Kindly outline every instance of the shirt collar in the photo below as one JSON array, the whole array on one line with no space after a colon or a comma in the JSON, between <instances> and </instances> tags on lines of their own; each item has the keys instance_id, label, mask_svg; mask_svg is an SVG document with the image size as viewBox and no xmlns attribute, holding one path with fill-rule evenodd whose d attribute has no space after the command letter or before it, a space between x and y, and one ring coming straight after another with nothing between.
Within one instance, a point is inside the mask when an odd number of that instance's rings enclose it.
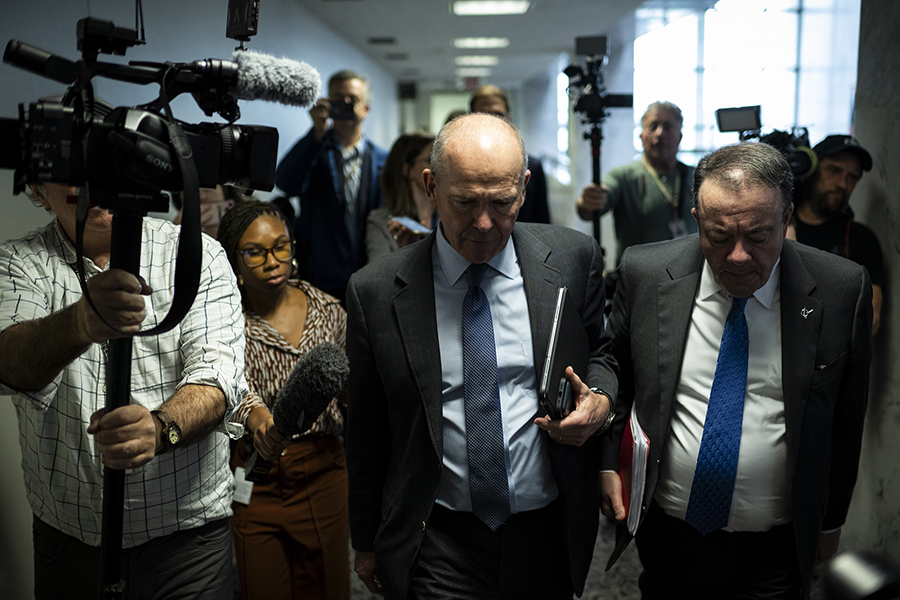
<instances>
[{"instance_id":1,"label":"shirt collar","mask_svg":"<svg viewBox=\"0 0 900 600\"><path fill-rule=\"evenodd\" d=\"M471 263L461 256L452 246L443 234L443 227L439 220L437 227L435 249L436 258L446 278L448 285L452 287L457 283ZM505 247L487 263L506 278L512 279L516 262L516 256L514 244L511 236Z\"/></svg>"},{"instance_id":2,"label":"shirt collar","mask_svg":"<svg viewBox=\"0 0 900 600\"><path fill-rule=\"evenodd\" d=\"M780 280L780 257L779 257L766 283L752 294L755 299L767 309L771 309ZM720 293L731 299L731 295L716 281L709 263L704 259L699 290L699 300L705 300L719 293Z\"/></svg>"},{"instance_id":3,"label":"shirt collar","mask_svg":"<svg viewBox=\"0 0 900 600\"><path fill-rule=\"evenodd\" d=\"M362 155L365 142L365 136L361 136L357 143L352 146L345 146L337 144L343 159L348 160L354 159Z\"/></svg>"}]
</instances>

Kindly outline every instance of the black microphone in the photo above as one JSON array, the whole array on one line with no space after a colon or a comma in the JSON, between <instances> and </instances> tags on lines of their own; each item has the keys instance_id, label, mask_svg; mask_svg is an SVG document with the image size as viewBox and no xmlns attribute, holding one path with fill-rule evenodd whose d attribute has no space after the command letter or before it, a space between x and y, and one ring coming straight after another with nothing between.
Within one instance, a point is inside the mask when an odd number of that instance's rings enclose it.
<instances>
[{"instance_id":1,"label":"black microphone","mask_svg":"<svg viewBox=\"0 0 900 600\"><path fill-rule=\"evenodd\" d=\"M286 437L304 433L309 430L334 397L343 388L349 373L349 364L345 352L332 342L321 342L298 360L283 386L276 396L272 414L275 426L282 435ZM272 462L260 458L255 449L245 464L245 481L260 482L270 470Z\"/></svg>"}]
</instances>

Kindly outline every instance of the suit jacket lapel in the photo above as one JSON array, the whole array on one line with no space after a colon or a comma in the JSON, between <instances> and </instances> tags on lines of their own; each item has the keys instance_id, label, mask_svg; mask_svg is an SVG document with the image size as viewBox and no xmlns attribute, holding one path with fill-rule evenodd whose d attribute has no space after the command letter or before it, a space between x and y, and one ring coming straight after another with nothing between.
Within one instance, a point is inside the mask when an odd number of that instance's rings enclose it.
<instances>
[{"instance_id":1,"label":"suit jacket lapel","mask_svg":"<svg viewBox=\"0 0 900 600\"><path fill-rule=\"evenodd\" d=\"M392 301L399 328L401 341L410 366L410 371L421 400L431 438L438 457L442 461L442 417L441 364L435 307L432 262L431 256L435 237L433 232L397 271L397 289Z\"/></svg>"},{"instance_id":2,"label":"suit jacket lapel","mask_svg":"<svg viewBox=\"0 0 900 600\"><path fill-rule=\"evenodd\" d=\"M657 431L656 451L662 452L667 437L674 395L678 385L683 358L683 353L689 328L694 299L699 285L704 260L699 242L694 238L694 243L686 244L684 249L665 267L669 278L659 282L657 296L658 336L657 356L660 397L657 423L649 423L644 425L647 431ZM653 489L655 482L648 482L648 489ZM652 451L655 444L651 444Z\"/></svg>"},{"instance_id":3,"label":"suit jacket lapel","mask_svg":"<svg viewBox=\"0 0 900 600\"><path fill-rule=\"evenodd\" d=\"M539 386L545 356L547 352L549 333L552 325L561 277L560 272L546 263L551 251L550 247L534 234L524 228L516 228L513 233L512 240L515 245L527 301L532 337L532 343L536 380Z\"/></svg>"},{"instance_id":4,"label":"suit jacket lapel","mask_svg":"<svg viewBox=\"0 0 900 600\"><path fill-rule=\"evenodd\" d=\"M822 322L823 311L821 302L811 296L816 287L816 283L790 241L786 240L781 255L781 278L780 285L782 352L782 382L785 407L786 437L788 453L788 474L792 475L798 453L800 431L815 368L815 359Z\"/></svg>"}]
</instances>

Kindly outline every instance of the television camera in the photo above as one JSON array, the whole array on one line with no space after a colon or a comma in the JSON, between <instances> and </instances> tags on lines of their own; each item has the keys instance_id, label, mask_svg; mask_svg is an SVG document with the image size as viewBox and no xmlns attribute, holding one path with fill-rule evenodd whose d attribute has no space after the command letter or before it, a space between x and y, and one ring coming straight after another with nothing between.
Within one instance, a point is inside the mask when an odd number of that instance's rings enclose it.
<instances>
[{"instance_id":1,"label":"television camera","mask_svg":"<svg viewBox=\"0 0 900 600\"><path fill-rule=\"evenodd\" d=\"M591 129L584 133L584 138L591 140L592 156L592 182L600 185L600 154L602 138L602 122L609 115L608 108L632 108L634 97L630 94L611 94L607 92L603 83L602 71L608 63L608 41L606 36L576 37L576 55L585 56L585 67L575 64L567 66L563 72L569 79L570 91L575 98L574 111L583 115L583 123L591 125ZM601 239L600 220L599 212L595 211L592 217L594 238L600 243Z\"/></svg>"},{"instance_id":2,"label":"television camera","mask_svg":"<svg viewBox=\"0 0 900 600\"><path fill-rule=\"evenodd\" d=\"M761 105L743 107L723 108L716 110L717 125L720 132L738 132L740 141L758 140L775 148L786 158L793 175L795 188L816 171L818 161L817 155L811 148L807 127L794 127L789 131L775 130L765 135L761 135Z\"/></svg>"}]
</instances>

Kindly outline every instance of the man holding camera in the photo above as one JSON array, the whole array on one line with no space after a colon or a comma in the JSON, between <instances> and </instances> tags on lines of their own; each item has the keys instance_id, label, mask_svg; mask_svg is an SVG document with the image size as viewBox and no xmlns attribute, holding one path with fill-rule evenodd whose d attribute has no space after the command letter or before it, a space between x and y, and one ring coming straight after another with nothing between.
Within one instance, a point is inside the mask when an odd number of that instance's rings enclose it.
<instances>
[{"instance_id":1,"label":"man holding camera","mask_svg":"<svg viewBox=\"0 0 900 600\"><path fill-rule=\"evenodd\" d=\"M863 172L871 170L873 164L871 156L851 135L829 135L813 148L818 158L818 167L798 191L798 204L794 223L797 241L842 256L866 267L872 280L873 320L872 336L879 330L882 299L882 288L885 278L882 254L879 242L872 230L860 223L854 221L854 215L848 204L851 195Z\"/></svg>"},{"instance_id":2,"label":"man holding camera","mask_svg":"<svg viewBox=\"0 0 900 600\"><path fill-rule=\"evenodd\" d=\"M55 216L53 222L23 238L0 244L0 395L10 396L17 409L25 486L33 513L35 586L36 599L97 598L100 575L104 468L125 470L122 575L127 591L154 592L153 598L185 597L215 599L232 593L232 540L230 524L232 488L226 419L247 391L243 375L244 339L240 297L223 249L204 235L199 291L188 314L173 330L151 337L133 339L129 404L108 412L104 409L109 361L107 340L129 336L160 323L171 305L178 228L158 219L142 220L141 277L110 266L112 213L96 206L89 209L83 235L84 272L96 313L83 295L75 268L76 188L52 183L29 186L36 201Z\"/></svg>"},{"instance_id":3,"label":"man holding camera","mask_svg":"<svg viewBox=\"0 0 900 600\"><path fill-rule=\"evenodd\" d=\"M382 205L379 177L388 153L362 136L362 123L369 113L369 90L367 81L355 72L343 70L333 74L328 83L328 98L322 98L309 110L313 125L306 136L299 140L282 160L276 171L276 185L290 196L300 196L300 212L294 224L297 242L303 245L311 270L307 278L312 284L343 301L349 276L366 262L364 241L366 221L369 211Z\"/></svg>"},{"instance_id":4,"label":"man holding camera","mask_svg":"<svg viewBox=\"0 0 900 600\"><path fill-rule=\"evenodd\" d=\"M640 160L611 170L599 186L593 183L585 187L576 203L577 214L584 220L590 220L595 210L603 214L613 211L617 245L615 265L619 264L624 250L633 245L673 239L697 232L697 224L691 216L691 189L694 169L677 160L677 154L682 135L683 116L679 107L667 101L658 101L650 104L641 119L643 154Z\"/></svg>"}]
</instances>

